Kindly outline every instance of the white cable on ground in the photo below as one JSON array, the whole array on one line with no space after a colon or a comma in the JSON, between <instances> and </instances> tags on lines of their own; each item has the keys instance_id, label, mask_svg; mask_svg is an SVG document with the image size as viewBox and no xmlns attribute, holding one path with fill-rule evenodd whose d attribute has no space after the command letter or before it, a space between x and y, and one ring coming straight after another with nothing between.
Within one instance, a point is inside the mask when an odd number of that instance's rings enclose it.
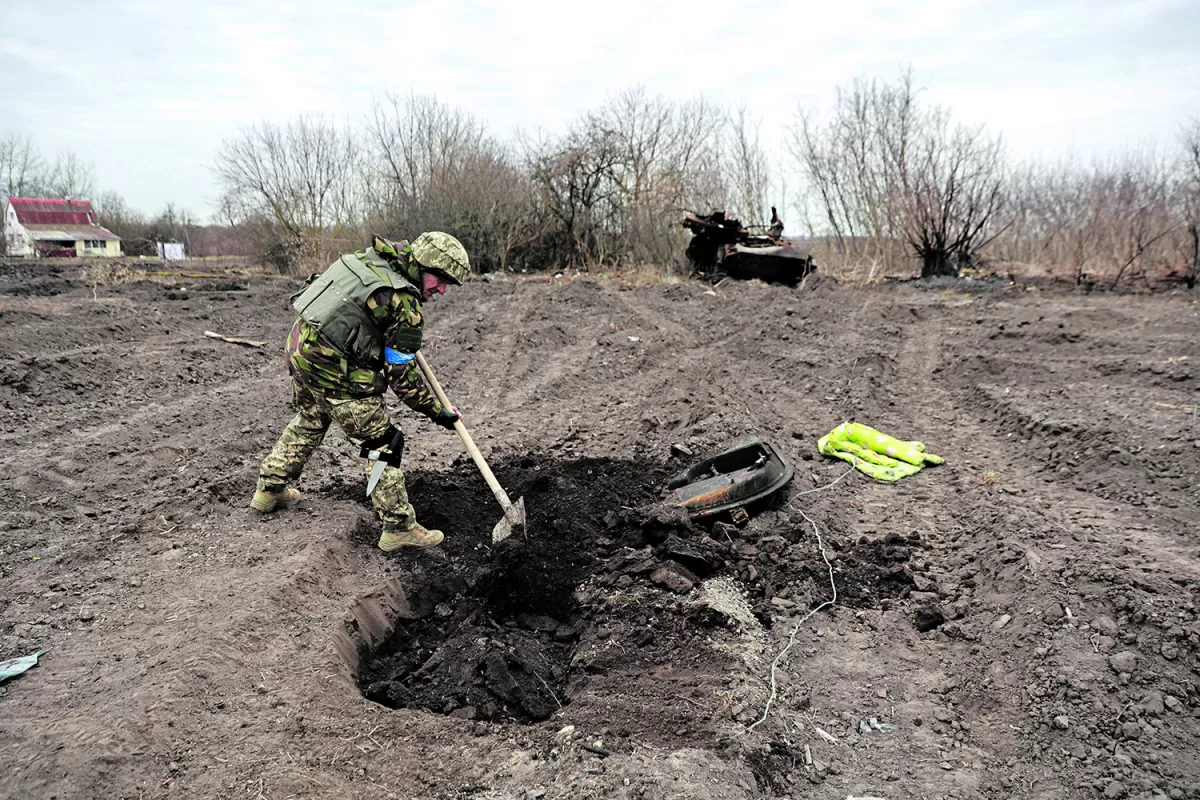
<instances>
[{"instance_id":1,"label":"white cable on ground","mask_svg":"<svg viewBox=\"0 0 1200 800\"><path fill-rule=\"evenodd\" d=\"M819 530L816 524L804 511L797 508L796 510L811 526L822 558L827 566L831 590L831 597L813 609L795 624L784 647L777 655L771 664L770 675L771 691L761 717L738 735L743 735L752 731L767 719L777 694L778 688L776 675L778 666L794 644L800 628L817 613L837 603L837 591L833 568L828 556ZM856 469L853 463L849 469L829 484L798 493L795 498L802 496L831 488ZM791 508L796 499L792 499L785 508Z\"/></svg>"}]
</instances>

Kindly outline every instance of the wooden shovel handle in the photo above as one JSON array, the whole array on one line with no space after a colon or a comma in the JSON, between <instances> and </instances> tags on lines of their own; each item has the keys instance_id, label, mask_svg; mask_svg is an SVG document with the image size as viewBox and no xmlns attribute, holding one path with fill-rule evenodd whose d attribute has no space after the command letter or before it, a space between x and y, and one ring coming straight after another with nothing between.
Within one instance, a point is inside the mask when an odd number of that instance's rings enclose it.
<instances>
[{"instance_id":1,"label":"wooden shovel handle","mask_svg":"<svg viewBox=\"0 0 1200 800\"><path fill-rule=\"evenodd\" d=\"M506 493L497 480L460 418L454 424L454 428L499 503L507 515L513 505ZM425 379L429 383L440 403L448 410L453 407L436 378L423 355L418 351L415 356L418 365Z\"/></svg>"}]
</instances>

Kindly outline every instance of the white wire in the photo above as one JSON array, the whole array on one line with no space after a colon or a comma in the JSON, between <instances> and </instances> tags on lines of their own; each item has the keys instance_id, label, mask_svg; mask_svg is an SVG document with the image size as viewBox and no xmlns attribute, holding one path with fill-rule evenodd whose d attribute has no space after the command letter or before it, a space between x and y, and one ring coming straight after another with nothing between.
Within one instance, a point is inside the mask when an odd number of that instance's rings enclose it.
<instances>
[{"instance_id":1,"label":"white wire","mask_svg":"<svg viewBox=\"0 0 1200 800\"><path fill-rule=\"evenodd\" d=\"M814 608L795 624L784 647L777 655L771 664L770 675L771 691L761 717L737 735L745 735L767 720L778 691L777 679L776 675L778 666L794 644L799 631L804 624L817 613L836 604L838 598L833 566L828 557L818 526L803 510L797 508L796 510L812 528L822 558L827 567L831 589L831 597ZM831 488L856 469L857 458L850 468L829 484L799 493L785 508L791 508L796 498Z\"/></svg>"}]
</instances>

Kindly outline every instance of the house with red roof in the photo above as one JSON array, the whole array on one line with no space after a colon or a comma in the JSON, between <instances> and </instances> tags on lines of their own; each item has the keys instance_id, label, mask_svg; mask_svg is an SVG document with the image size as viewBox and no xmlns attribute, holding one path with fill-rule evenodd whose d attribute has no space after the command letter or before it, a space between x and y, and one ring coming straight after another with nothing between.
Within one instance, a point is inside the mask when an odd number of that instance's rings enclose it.
<instances>
[{"instance_id":1,"label":"house with red roof","mask_svg":"<svg viewBox=\"0 0 1200 800\"><path fill-rule=\"evenodd\" d=\"M23 257L56 256L60 257L91 256L116 257L121 255L120 237L99 225L96 214L89 200L9 197L4 222L4 239L7 255Z\"/></svg>"}]
</instances>

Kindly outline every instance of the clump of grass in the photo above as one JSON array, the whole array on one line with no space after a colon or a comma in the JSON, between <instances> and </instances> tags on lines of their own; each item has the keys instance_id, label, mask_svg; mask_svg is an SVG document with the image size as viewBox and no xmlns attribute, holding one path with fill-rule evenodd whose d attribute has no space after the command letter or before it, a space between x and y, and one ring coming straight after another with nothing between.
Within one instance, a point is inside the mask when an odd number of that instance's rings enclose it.
<instances>
[{"instance_id":1,"label":"clump of grass","mask_svg":"<svg viewBox=\"0 0 1200 800\"><path fill-rule=\"evenodd\" d=\"M980 474L979 478L982 483L990 487L994 487L1000 483L1000 476L997 472L988 470Z\"/></svg>"}]
</instances>

